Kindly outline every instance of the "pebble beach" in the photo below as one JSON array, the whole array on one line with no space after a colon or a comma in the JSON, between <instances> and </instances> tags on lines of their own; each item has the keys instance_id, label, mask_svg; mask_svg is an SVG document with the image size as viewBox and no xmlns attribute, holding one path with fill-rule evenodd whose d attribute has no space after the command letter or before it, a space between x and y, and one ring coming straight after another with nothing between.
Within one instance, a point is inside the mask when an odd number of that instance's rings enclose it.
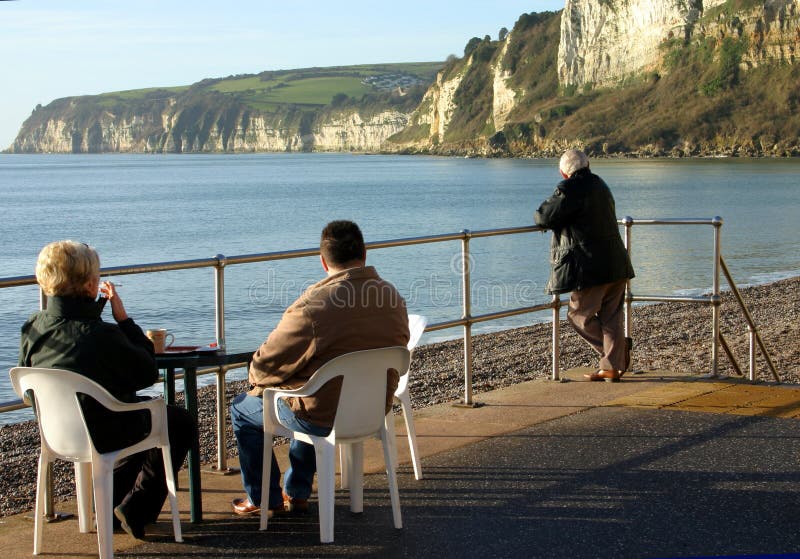
<instances>
[{"instance_id":1,"label":"pebble beach","mask_svg":"<svg viewBox=\"0 0 800 559\"><path fill-rule=\"evenodd\" d=\"M633 370L664 370L700 374L710 372L711 308L691 303L635 305L633 309ZM475 395L525 381L549 377L551 357L551 324L545 323L525 327L473 336L473 390ZM740 289L742 294L783 383L800 385L800 276L768 284ZM34 505L39 439L35 421L0 426L0 517L31 510ZM456 401L463 396L463 344L460 339L419 346L413 356L410 390L414 407L419 408L441 403ZM749 342L747 325L733 295L725 292L722 297L720 330L743 370L747 373ZM201 458L203 462L216 462L215 397L213 386L199 390L201 439ZM566 322L562 322L560 368L596 367L597 359L592 350L574 332ZM54 486L57 501L75 496L72 464L59 461L54 468ZM774 382L774 377L760 353L756 361L759 381ZM724 351L720 348L719 375L735 376L736 372ZM227 400L245 390L244 380L227 384ZM229 420L227 437L229 457L237 454Z\"/></svg>"}]
</instances>

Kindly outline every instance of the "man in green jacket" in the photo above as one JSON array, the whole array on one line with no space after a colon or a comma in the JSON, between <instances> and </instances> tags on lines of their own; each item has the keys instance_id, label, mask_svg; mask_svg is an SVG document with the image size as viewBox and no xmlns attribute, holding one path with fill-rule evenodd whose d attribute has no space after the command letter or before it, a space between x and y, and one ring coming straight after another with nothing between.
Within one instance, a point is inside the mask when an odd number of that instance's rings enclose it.
<instances>
[{"instance_id":1,"label":"man in green jacket","mask_svg":"<svg viewBox=\"0 0 800 559\"><path fill-rule=\"evenodd\" d=\"M625 338L623 324L623 306L626 282L635 276L632 265L619 233L613 196L605 182L590 171L588 157L580 150L568 150L561 156L559 167L563 180L557 186L553 195L542 203L534 215L536 224L553 232L551 248L551 273L546 289L551 294L571 293L567 317L579 335L587 341L600 356L599 370L585 377L593 381L618 381L629 365L630 340Z\"/></svg>"}]
</instances>

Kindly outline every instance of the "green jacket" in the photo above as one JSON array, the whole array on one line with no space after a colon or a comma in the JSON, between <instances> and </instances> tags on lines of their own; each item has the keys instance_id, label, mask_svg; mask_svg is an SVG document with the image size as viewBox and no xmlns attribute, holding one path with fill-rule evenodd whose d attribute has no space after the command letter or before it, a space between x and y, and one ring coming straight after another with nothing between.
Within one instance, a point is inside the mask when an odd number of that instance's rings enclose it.
<instances>
[{"instance_id":1,"label":"green jacket","mask_svg":"<svg viewBox=\"0 0 800 559\"><path fill-rule=\"evenodd\" d=\"M552 294L563 293L634 277L634 272L628 255L620 236L616 215L614 199L610 190L603 180L586 169L582 169L569 178L559 183L553 195L542 203L534 215L535 223L541 227L552 230L553 234L551 246L551 274L545 291Z\"/></svg>"},{"instance_id":2,"label":"green jacket","mask_svg":"<svg viewBox=\"0 0 800 559\"><path fill-rule=\"evenodd\" d=\"M136 391L153 385L158 379L153 345L131 318L117 324L104 322L100 317L103 305L87 297L49 297L46 309L33 314L22 327L21 334L19 365L26 366L65 369L79 373L95 381L124 403L137 401ZM141 434L149 431L149 422L141 412L127 412L123 414L113 414L88 397L83 397L82 405L95 444L101 452L125 446L141 438Z\"/></svg>"}]
</instances>

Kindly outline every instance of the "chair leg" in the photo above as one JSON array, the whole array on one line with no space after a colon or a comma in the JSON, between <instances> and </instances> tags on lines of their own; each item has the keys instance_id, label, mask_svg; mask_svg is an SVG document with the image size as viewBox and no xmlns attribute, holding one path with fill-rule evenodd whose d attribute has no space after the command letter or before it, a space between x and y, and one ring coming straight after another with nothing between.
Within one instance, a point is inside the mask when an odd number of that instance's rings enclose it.
<instances>
[{"instance_id":1,"label":"chair leg","mask_svg":"<svg viewBox=\"0 0 800 559\"><path fill-rule=\"evenodd\" d=\"M391 411L387 414L386 414L384 423L389 437L395 440L396 434L395 421L395 417L393 411ZM399 463L396 444L393 447L394 456L393 454L393 459L395 463Z\"/></svg>"},{"instance_id":2,"label":"chair leg","mask_svg":"<svg viewBox=\"0 0 800 559\"><path fill-rule=\"evenodd\" d=\"M96 512L97 534L99 553L100 559L113 559L113 459L107 462L101 458L95 456L92 463L92 474L94 485L94 495Z\"/></svg>"},{"instance_id":3,"label":"chair leg","mask_svg":"<svg viewBox=\"0 0 800 559\"><path fill-rule=\"evenodd\" d=\"M320 542L325 543L330 543L334 541L334 509L335 499L334 495L335 487L335 456L336 444L325 439L315 440L314 446L317 465L319 514L320 530Z\"/></svg>"},{"instance_id":4,"label":"chair leg","mask_svg":"<svg viewBox=\"0 0 800 559\"><path fill-rule=\"evenodd\" d=\"M176 542L183 542L181 525L177 500L176 491L176 484L170 450L170 446L163 446L161 449L165 471L165 475L171 511L174 536Z\"/></svg>"},{"instance_id":5,"label":"chair leg","mask_svg":"<svg viewBox=\"0 0 800 559\"><path fill-rule=\"evenodd\" d=\"M363 513L363 442L357 442L347 445L341 445L349 447L350 459L349 467L350 491L350 510L354 513Z\"/></svg>"},{"instance_id":6,"label":"chair leg","mask_svg":"<svg viewBox=\"0 0 800 559\"><path fill-rule=\"evenodd\" d=\"M393 452L391 447L395 442L394 438L389 438L388 433L386 429L381 429L381 438L384 454L388 482L393 515L394 526L398 529L402 529L402 522L399 495L399 491L396 473L396 463L393 458Z\"/></svg>"},{"instance_id":7,"label":"chair leg","mask_svg":"<svg viewBox=\"0 0 800 559\"><path fill-rule=\"evenodd\" d=\"M264 430L264 434L262 474L262 481L261 486L262 490L261 501L260 524L259 530L266 530L268 525L269 494L269 490L271 482L271 468L273 448L273 435L271 431Z\"/></svg>"},{"instance_id":8,"label":"chair leg","mask_svg":"<svg viewBox=\"0 0 800 559\"><path fill-rule=\"evenodd\" d=\"M340 471L340 489L348 489L350 486L349 476L351 460L352 459L348 445L339 445Z\"/></svg>"},{"instance_id":9,"label":"chair leg","mask_svg":"<svg viewBox=\"0 0 800 559\"><path fill-rule=\"evenodd\" d=\"M403 398L400 398L401 405L405 421L410 451L416 480L421 480L423 477L421 467L420 457L417 445L416 433L411 403L409 395L406 393ZM395 454L395 463L397 461Z\"/></svg>"},{"instance_id":10,"label":"chair leg","mask_svg":"<svg viewBox=\"0 0 800 559\"><path fill-rule=\"evenodd\" d=\"M33 555L39 555L42 551L42 544L45 508L45 504L48 494L47 472L49 464L49 459L43 447L39 459L37 479L37 489L34 522L35 520Z\"/></svg>"},{"instance_id":11,"label":"chair leg","mask_svg":"<svg viewBox=\"0 0 800 559\"><path fill-rule=\"evenodd\" d=\"M82 533L89 533L92 528L92 497L93 491L91 462L75 462L74 466L76 485L76 492L78 508L79 531Z\"/></svg>"}]
</instances>

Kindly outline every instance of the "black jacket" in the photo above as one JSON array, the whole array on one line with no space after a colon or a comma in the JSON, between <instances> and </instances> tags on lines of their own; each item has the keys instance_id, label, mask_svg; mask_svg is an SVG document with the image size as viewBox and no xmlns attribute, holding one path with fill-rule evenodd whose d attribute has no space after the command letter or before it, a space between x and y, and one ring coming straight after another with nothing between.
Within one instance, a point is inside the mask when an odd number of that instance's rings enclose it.
<instances>
[{"instance_id":1,"label":"black jacket","mask_svg":"<svg viewBox=\"0 0 800 559\"><path fill-rule=\"evenodd\" d=\"M586 169L581 169L569 178L559 183L553 195L542 203L534 215L536 224L553 232L551 248L551 275L545 290L550 294L563 293L634 277L634 271L620 235L617 222L614 199L609 188L601 178Z\"/></svg>"},{"instance_id":2,"label":"black jacket","mask_svg":"<svg viewBox=\"0 0 800 559\"><path fill-rule=\"evenodd\" d=\"M136 391L153 385L158 378L153 345L131 318L117 324L104 322L100 317L103 305L87 297L49 297L46 309L36 313L22 326L19 365L37 367L65 369L79 373L95 381L124 403L137 401ZM129 445L146 436L150 428L146 412L111 413L92 399L84 396L82 406L95 444L101 452Z\"/></svg>"}]
</instances>

